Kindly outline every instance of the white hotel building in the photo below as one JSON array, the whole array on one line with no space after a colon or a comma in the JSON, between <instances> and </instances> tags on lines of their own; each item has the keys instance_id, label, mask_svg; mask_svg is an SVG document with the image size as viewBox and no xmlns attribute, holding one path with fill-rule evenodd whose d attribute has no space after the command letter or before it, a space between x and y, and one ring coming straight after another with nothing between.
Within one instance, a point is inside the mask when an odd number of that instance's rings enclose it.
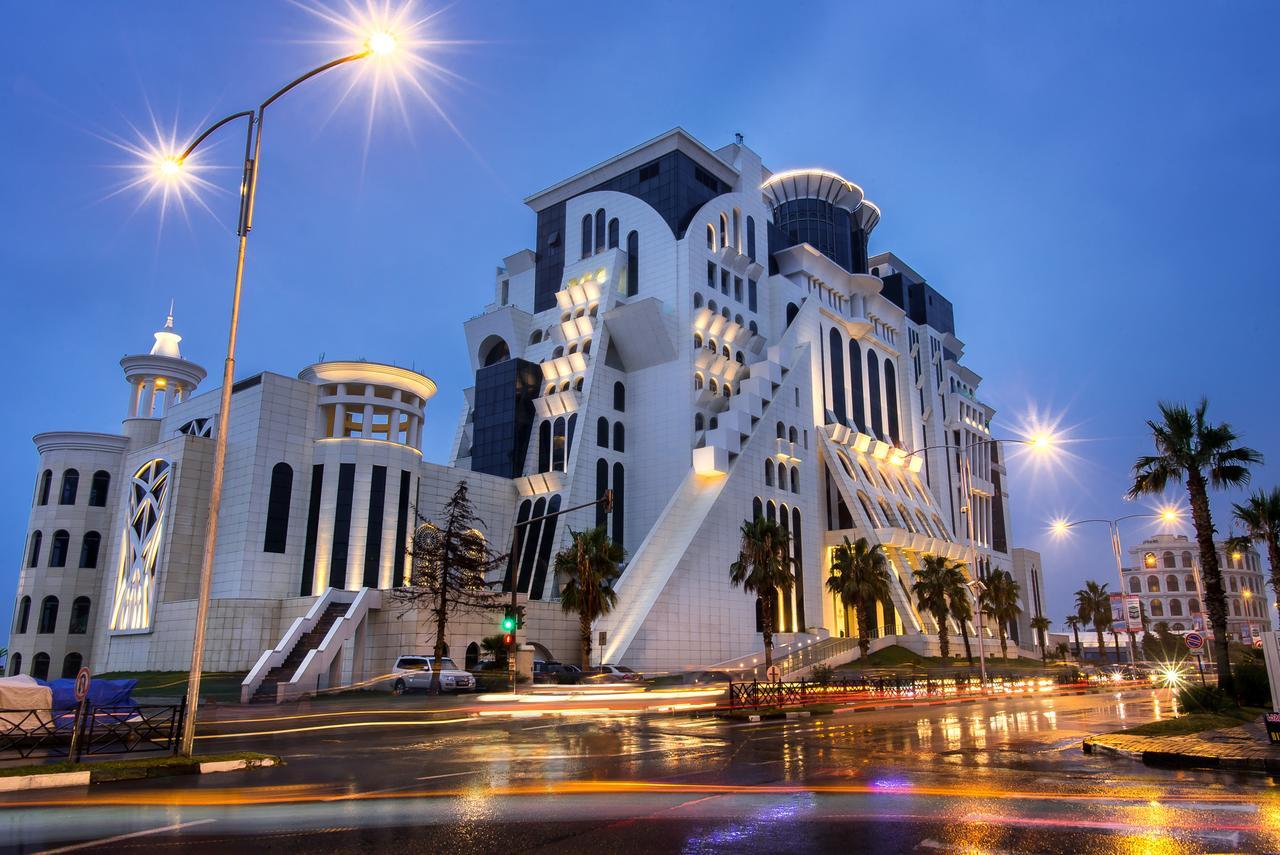
<instances>
[{"instance_id":1,"label":"white hotel building","mask_svg":"<svg viewBox=\"0 0 1280 855\"><path fill-rule=\"evenodd\" d=\"M585 509L528 531L512 562L518 592L528 600L528 637L542 655L575 661L577 620L561 611L552 557L574 530L603 524L628 553L615 612L599 622L605 660L650 670L739 665L760 654L760 610L775 608L783 645L815 643L846 660L855 620L825 590L831 548L845 537L883 543L892 564L892 595L874 613L876 642L932 651L937 630L908 595L912 572L926 553L965 559L968 539L954 447L987 439L995 411L978 397L979 375L962 363L951 303L894 253L868 254L880 212L856 185L823 170L771 171L740 141L713 151L677 128L526 199L537 216L536 243L505 258L489 306L464 325L475 384L467 390L448 467L423 461L419 446L425 408L437 387L422 373L368 362L324 362L291 376L264 372L235 384L205 668L248 671L246 694L281 696L385 673L399 651L428 649L434 633L426 612L403 615L387 593L406 577L416 509L429 518L465 478L496 549L505 553L514 522L615 492L611 514ZM10 671L55 677L88 663L96 672L187 668L219 395L199 388L206 371L180 355L177 335L166 325L149 353L121 360L130 395L120 433L54 432L34 437L40 456L10 645ZM1006 462L994 443L973 451L975 552L979 574L1007 568L1022 585L1024 616L1010 635L1029 649L1042 586L1037 555L1012 556ZM779 520L791 532L797 571L793 592L765 604L729 585L740 524L755 513ZM471 661L497 619L479 615L451 623L451 653Z\"/></svg>"}]
</instances>

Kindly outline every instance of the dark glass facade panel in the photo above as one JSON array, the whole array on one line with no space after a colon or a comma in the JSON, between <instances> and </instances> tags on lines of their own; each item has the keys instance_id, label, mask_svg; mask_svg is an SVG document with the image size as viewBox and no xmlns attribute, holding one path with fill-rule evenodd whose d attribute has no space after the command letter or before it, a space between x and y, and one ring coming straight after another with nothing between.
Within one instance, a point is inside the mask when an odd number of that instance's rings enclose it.
<instances>
[{"instance_id":1,"label":"dark glass facade panel","mask_svg":"<svg viewBox=\"0 0 1280 855\"><path fill-rule=\"evenodd\" d=\"M713 198L731 191L731 187L698 167L694 160L682 152L674 151L593 187L583 192L610 191L625 193L645 201L663 218L677 239L683 238L695 212ZM560 202L538 212L534 312L541 311L555 306L555 293L560 288L564 267L563 235L566 225L565 202Z\"/></svg>"},{"instance_id":2,"label":"dark glass facade panel","mask_svg":"<svg viewBox=\"0 0 1280 855\"><path fill-rule=\"evenodd\" d=\"M774 219L779 239L775 240L774 229L770 230L770 251L774 252L803 243L808 243L850 273L867 273L866 234L857 226L857 220L847 210L820 199L805 198L788 201L774 208Z\"/></svg>"},{"instance_id":3,"label":"dark glass facade panel","mask_svg":"<svg viewBox=\"0 0 1280 855\"><path fill-rule=\"evenodd\" d=\"M364 587L377 588L379 580L380 560L383 520L385 509L385 500L387 467L376 465L372 467L368 517L366 530L364 563L362 583Z\"/></svg>"},{"instance_id":4,"label":"dark glass facade panel","mask_svg":"<svg viewBox=\"0 0 1280 855\"><path fill-rule=\"evenodd\" d=\"M329 571L328 587L340 589L345 589L347 582L347 564L349 552L355 470L355 463L341 463L339 469Z\"/></svg>"},{"instance_id":5,"label":"dark glass facade panel","mask_svg":"<svg viewBox=\"0 0 1280 855\"><path fill-rule=\"evenodd\" d=\"M539 427L537 470L539 473L550 471L551 465L551 429L552 421L544 420Z\"/></svg>"},{"instance_id":6,"label":"dark glass facade panel","mask_svg":"<svg viewBox=\"0 0 1280 855\"><path fill-rule=\"evenodd\" d=\"M409 471L402 469L399 486L399 493L397 501L397 517L394 550L393 578L391 587L398 587L404 584L404 566L407 553L407 530L409 519L409 502L411 482L411 475Z\"/></svg>"},{"instance_id":7,"label":"dark glass facade panel","mask_svg":"<svg viewBox=\"0 0 1280 855\"><path fill-rule=\"evenodd\" d=\"M538 394L542 376L539 364L516 358L477 370L474 390L473 439L471 454L471 470L509 478L518 477L522 472L535 413L533 401Z\"/></svg>"},{"instance_id":8,"label":"dark glass facade panel","mask_svg":"<svg viewBox=\"0 0 1280 855\"><path fill-rule=\"evenodd\" d=\"M638 294L639 272L639 239L638 232L633 230L627 235L627 296L634 296Z\"/></svg>"},{"instance_id":9,"label":"dark glass facade panel","mask_svg":"<svg viewBox=\"0 0 1280 855\"><path fill-rule=\"evenodd\" d=\"M993 469L992 474L993 495L992 500L992 547L994 551L1007 554L1009 550L1007 532L1005 526L1003 502L1002 479L999 470Z\"/></svg>"},{"instance_id":10,"label":"dark glass facade panel","mask_svg":"<svg viewBox=\"0 0 1280 855\"><path fill-rule=\"evenodd\" d=\"M748 307L749 311L754 312L758 311L758 284L756 279L748 279Z\"/></svg>"},{"instance_id":11,"label":"dark glass facade panel","mask_svg":"<svg viewBox=\"0 0 1280 855\"><path fill-rule=\"evenodd\" d=\"M608 248L612 249L619 247L620 235L620 224L618 218L614 218L609 221L608 228Z\"/></svg>"},{"instance_id":12,"label":"dark glass facade panel","mask_svg":"<svg viewBox=\"0 0 1280 855\"><path fill-rule=\"evenodd\" d=\"M293 470L287 463L279 462L273 468L270 482L263 552L285 554L286 549L293 476Z\"/></svg>"},{"instance_id":13,"label":"dark glass facade panel","mask_svg":"<svg viewBox=\"0 0 1280 855\"><path fill-rule=\"evenodd\" d=\"M598 209L595 214L594 252L597 253L601 252L605 249L606 237L606 215L604 209Z\"/></svg>"},{"instance_id":14,"label":"dark glass facade panel","mask_svg":"<svg viewBox=\"0 0 1280 855\"><path fill-rule=\"evenodd\" d=\"M608 489L609 463L603 458L598 458L596 464L596 489L595 494L597 498L602 498ZM600 528L607 526L608 516L603 503L598 503L595 507L595 527Z\"/></svg>"},{"instance_id":15,"label":"dark glass facade panel","mask_svg":"<svg viewBox=\"0 0 1280 855\"><path fill-rule=\"evenodd\" d=\"M746 237L747 247L747 254L750 261L755 261L757 251L756 244L755 225L753 217L748 216L746 220L746 227L747 233Z\"/></svg>"},{"instance_id":16,"label":"dark glass facade panel","mask_svg":"<svg viewBox=\"0 0 1280 855\"><path fill-rule=\"evenodd\" d=\"M300 586L300 596L308 596L312 594L315 561L317 545L319 520L323 481L324 467L322 463L313 466L309 500L304 549L302 578Z\"/></svg>"},{"instance_id":17,"label":"dark glass facade panel","mask_svg":"<svg viewBox=\"0 0 1280 855\"><path fill-rule=\"evenodd\" d=\"M620 545L624 545L625 499L624 468L622 463L616 461L613 465L613 479L612 488L614 492L613 499L611 540Z\"/></svg>"}]
</instances>

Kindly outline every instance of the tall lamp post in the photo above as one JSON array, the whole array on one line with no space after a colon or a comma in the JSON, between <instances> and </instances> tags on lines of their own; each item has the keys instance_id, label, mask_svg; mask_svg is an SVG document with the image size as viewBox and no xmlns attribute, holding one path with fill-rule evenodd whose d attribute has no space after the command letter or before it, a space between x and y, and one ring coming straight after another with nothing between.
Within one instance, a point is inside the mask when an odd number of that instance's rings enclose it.
<instances>
[{"instance_id":1,"label":"tall lamp post","mask_svg":"<svg viewBox=\"0 0 1280 855\"><path fill-rule=\"evenodd\" d=\"M1122 548L1119 529L1119 524L1124 521L1143 518L1160 520L1165 523L1177 522L1180 514L1174 509L1168 508L1156 513L1144 513L1130 514L1115 518L1092 518L1073 521L1057 520L1052 525L1053 532L1060 536L1064 535L1072 528L1086 524L1104 524L1108 526L1112 550L1116 565L1118 586L1118 592L1122 599L1128 595L1124 585ZM1127 650L1131 666L1136 662L1136 644L1134 634L1126 628L1128 639Z\"/></svg>"},{"instance_id":2,"label":"tall lamp post","mask_svg":"<svg viewBox=\"0 0 1280 855\"><path fill-rule=\"evenodd\" d=\"M903 456L903 460L931 450L942 449L961 452L958 462L961 494L965 497L964 505L960 510L966 517L967 540L966 549L971 578L966 584L973 596L978 622L977 638L980 664L980 676L982 683L986 684L985 651L984 637L985 633L981 596L986 587L977 575L976 554L975 517L972 506L973 489L972 454L975 448L1007 444L1024 445L1038 453L1046 453L1054 449L1055 441L1050 435L1043 434L1027 438L984 438L962 445L949 443L926 445Z\"/></svg>"},{"instance_id":3,"label":"tall lamp post","mask_svg":"<svg viewBox=\"0 0 1280 855\"><path fill-rule=\"evenodd\" d=\"M240 188L240 206L236 232L238 239L231 308L230 325L217 423L211 487L199 581L192 656L188 683L186 712L181 737L181 753L189 756L192 752L200 689L212 576L223 484L244 268L248 236L251 230L260 168L263 124L266 108L303 82L337 66L374 56L383 56L394 51L397 42L389 32L376 32L369 36L362 50L328 62L302 75L278 90L258 106L256 110L236 112L212 124L196 137L180 155L161 159L156 165L162 180L181 180L186 161L206 139L223 126L242 118L249 120Z\"/></svg>"}]
</instances>

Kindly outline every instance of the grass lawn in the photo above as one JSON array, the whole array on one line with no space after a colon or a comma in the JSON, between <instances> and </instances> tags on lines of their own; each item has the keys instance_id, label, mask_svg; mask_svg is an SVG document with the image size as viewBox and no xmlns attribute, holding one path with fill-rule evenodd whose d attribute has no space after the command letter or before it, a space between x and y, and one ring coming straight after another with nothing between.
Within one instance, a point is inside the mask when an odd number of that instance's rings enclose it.
<instances>
[{"instance_id":1,"label":"grass lawn","mask_svg":"<svg viewBox=\"0 0 1280 855\"><path fill-rule=\"evenodd\" d=\"M1126 735L1149 736L1177 736L1194 734L1205 731L1233 727L1253 721L1265 711L1260 708L1245 707L1238 710L1227 711L1222 713L1192 713L1169 719L1154 722L1115 732Z\"/></svg>"},{"instance_id":2,"label":"grass lawn","mask_svg":"<svg viewBox=\"0 0 1280 855\"><path fill-rule=\"evenodd\" d=\"M278 763L279 758L272 755L255 752L232 752L206 755L197 755L192 758L170 755L103 761L79 762L64 761L53 763L0 768L0 777L52 774L83 771L92 771L96 780L105 780L160 776L171 771L184 769L198 763L237 760L260 761L269 760Z\"/></svg>"},{"instance_id":3,"label":"grass lawn","mask_svg":"<svg viewBox=\"0 0 1280 855\"><path fill-rule=\"evenodd\" d=\"M186 694L188 675L187 671L147 671L143 672L112 672L94 675L94 679L137 679L138 683L133 692L135 697L163 697L177 700ZM200 693L202 698L238 702L240 697L240 685L245 676L246 672L204 672L201 682Z\"/></svg>"}]
</instances>

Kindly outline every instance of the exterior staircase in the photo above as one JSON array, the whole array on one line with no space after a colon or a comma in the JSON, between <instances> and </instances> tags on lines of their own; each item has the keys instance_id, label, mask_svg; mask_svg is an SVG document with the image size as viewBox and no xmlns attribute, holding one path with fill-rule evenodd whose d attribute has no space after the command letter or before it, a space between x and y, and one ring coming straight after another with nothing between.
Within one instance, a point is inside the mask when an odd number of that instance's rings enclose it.
<instances>
[{"instance_id":1,"label":"exterior staircase","mask_svg":"<svg viewBox=\"0 0 1280 855\"><path fill-rule=\"evenodd\" d=\"M297 642L282 662L268 670L259 685L250 698L250 702L277 702L277 686L282 682L288 682L296 672L307 654L322 642L335 622L347 611L350 603L340 602L329 602L320 615L314 627L300 636Z\"/></svg>"}]
</instances>

